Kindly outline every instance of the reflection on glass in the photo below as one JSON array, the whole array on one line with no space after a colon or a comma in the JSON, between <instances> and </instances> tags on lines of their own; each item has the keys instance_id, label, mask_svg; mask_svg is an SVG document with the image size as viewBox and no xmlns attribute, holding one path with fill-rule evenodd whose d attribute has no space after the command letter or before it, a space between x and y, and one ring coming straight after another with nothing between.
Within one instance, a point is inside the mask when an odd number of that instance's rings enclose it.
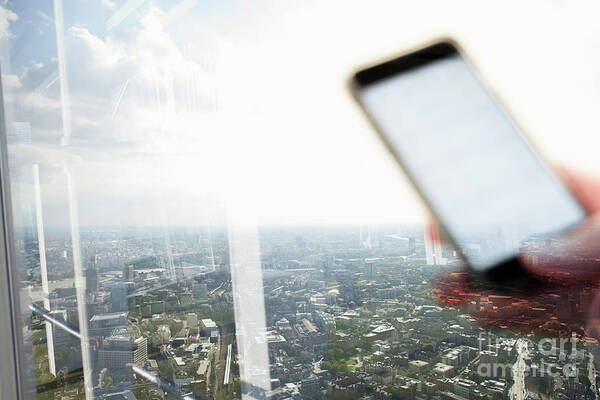
<instances>
[{"instance_id":1,"label":"reflection on glass","mask_svg":"<svg viewBox=\"0 0 600 400\"><path fill-rule=\"evenodd\" d=\"M258 227L250 206L259 191L244 172L248 142L231 141L247 135L247 126L236 123L238 100L227 79L220 79L220 68L237 69L245 54L230 58L229 32L237 18L220 25L230 5L188 1L137 1L55 2L10 1L2 9L2 80L10 170L15 258L24 352L23 372L28 398L47 399L268 399L395 399L399 398L460 399L591 396L598 350L590 343L547 353L537 347L543 338L502 330L488 331L465 312L514 309L510 298L461 291L441 305L434 282L459 265L455 250L425 240L421 226ZM556 306L565 315L592 303L591 294L550 295L548 310L536 310L539 319ZM563 369L558 376L527 376L526 366L554 363ZM481 253L482 245L465 243L462 253ZM494 363L503 367L488 373L485 367ZM243 96L251 111L253 93ZM245 135L231 136L231 130L241 130ZM575 378L566 365L576 366Z\"/></svg>"},{"instance_id":2,"label":"reflection on glass","mask_svg":"<svg viewBox=\"0 0 600 400\"><path fill-rule=\"evenodd\" d=\"M19 275L23 333L27 351L25 355L28 393L37 398L233 398L241 396L234 323L227 232L224 228L224 211L217 198L206 193L216 182L208 167L219 168L208 148L212 136L211 125L218 108L214 46L209 36L199 44L180 35L172 24L203 18L193 2L156 4L103 2L67 6L60 0L47 3L20 2L1 9L4 18L2 76L15 227L16 271Z\"/></svg>"}]
</instances>

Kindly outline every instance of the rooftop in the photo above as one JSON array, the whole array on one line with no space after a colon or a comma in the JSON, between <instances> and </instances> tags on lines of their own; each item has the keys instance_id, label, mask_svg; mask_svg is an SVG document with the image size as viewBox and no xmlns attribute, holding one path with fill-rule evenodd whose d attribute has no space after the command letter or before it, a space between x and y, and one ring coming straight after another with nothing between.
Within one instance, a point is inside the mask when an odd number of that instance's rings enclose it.
<instances>
[{"instance_id":1,"label":"rooftop","mask_svg":"<svg viewBox=\"0 0 600 400\"><path fill-rule=\"evenodd\" d=\"M115 312L117 313L112 313L98 314L93 316L90 321L103 321L115 319L125 318L129 317L127 312Z\"/></svg>"},{"instance_id":2,"label":"rooftop","mask_svg":"<svg viewBox=\"0 0 600 400\"><path fill-rule=\"evenodd\" d=\"M434 372L441 373L445 373L453 369L454 367L451 366L443 363L437 363L434 368Z\"/></svg>"},{"instance_id":3,"label":"rooftop","mask_svg":"<svg viewBox=\"0 0 600 400\"><path fill-rule=\"evenodd\" d=\"M425 361L419 360L412 360L414 361L409 361L409 365L415 366L418 367L423 367L428 365L429 363Z\"/></svg>"},{"instance_id":4,"label":"rooftop","mask_svg":"<svg viewBox=\"0 0 600 400\"><path fill-rule=\"evenodd\" d=\"M216 323L211 319L202 319L201 321L203 325L207 328L212 328L217 327Z\"/></svg>"}]
</instances>

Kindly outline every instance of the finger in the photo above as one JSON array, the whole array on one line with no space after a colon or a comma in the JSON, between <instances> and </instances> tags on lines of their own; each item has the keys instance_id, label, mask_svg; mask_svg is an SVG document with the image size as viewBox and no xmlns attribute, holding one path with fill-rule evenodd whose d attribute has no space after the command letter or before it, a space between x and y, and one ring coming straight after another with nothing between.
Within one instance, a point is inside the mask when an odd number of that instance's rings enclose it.
<instances>
[{"instance_id":1,"label":"finger","mask_svg":"<svg viewBox=\"0 0 600 400\"><path fill-rule=\"evenodd\" d=\"M435 219L429 218L425 226L425 237L431 241L437 243L442 243L446 242L442 235L438 224Z\"/></svg>"},{"instance_id":2,"label":"finger","mask_svg":"<svg viewBox=\"0 0 600 400\"><path fill-rule=\"evenodd\" d=\"M564 177L567 184L571 190L589 214L593 214L600 213L600 178L572 170L565 167L559 166L558 169L559 173Z\"/></svg>"},{"instance_id":3,"label":"finger","mask_svg":"<svg viewBox=\"0 0 600 400\"><path fill-rule=\"evenodd\" d=\"M553 280L559 279L565 282L583 284L588 281L600 279L600 215L596 214L579 227L560 237L547 241L543 248L525 249L520 256L522 263L527 270L537 277Z\"/></svg>"},{"instance_id":4,"label":"finger","mask_svg":"<svg viewBox=\"0 0 600 400\"><path fill-rule=\"evenodd\" d=\"M569 286L558 280L553 281L549 280L546 284L534 292L522 293L517 292L509 295L483 289L473 279L471 274L464 272L446 274L436 282L433 291L438 300L444 305L461 308L473 316L478 323L493 328L532 333L543 333L553 336L569 336L574 332L579 335L583 335L586 327L586 322L593 314L594 304L593 299L599 294L597 287L583 286Z\"/></svg>"}]
</instances>

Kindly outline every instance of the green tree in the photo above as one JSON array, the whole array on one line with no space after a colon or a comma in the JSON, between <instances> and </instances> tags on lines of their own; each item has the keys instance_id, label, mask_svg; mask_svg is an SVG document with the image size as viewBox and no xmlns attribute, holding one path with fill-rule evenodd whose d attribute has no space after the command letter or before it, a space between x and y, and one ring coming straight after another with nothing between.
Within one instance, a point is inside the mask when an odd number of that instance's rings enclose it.
<instances>
[{"instance_id":1,"label":"green tree","mask_svg":"<svg viewBox=\"0 0 600 400\"><path fill-rule=\"evenodd\" d=\"M422 350L426 352L434 352L435 350L433 344L429 343L428 343L423 346Z\"/></svg>"}]
</instances>

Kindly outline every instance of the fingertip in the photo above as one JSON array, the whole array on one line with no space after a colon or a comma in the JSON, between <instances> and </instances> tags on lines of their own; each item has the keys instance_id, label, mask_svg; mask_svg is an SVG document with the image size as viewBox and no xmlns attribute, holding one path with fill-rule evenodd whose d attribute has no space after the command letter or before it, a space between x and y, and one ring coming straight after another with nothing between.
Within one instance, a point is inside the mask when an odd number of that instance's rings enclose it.
<instances>
[{"instance_id":1,"label":"fingertip","mask_svg":"<svg viewBox=\"0 0 600 400\"><path fill-rule=\"evenodd\" d=\"M600 212L600 178L568 168L564 166L558 166L557 170L561 176L562 176L572 192L589 214L596 214Z\"/></svg>"},{"instance_id":2,"label":"fingertip","mask_svg":"<svg viewBox=\"0 0 600 400\"><path fill-rule=\"evenodd\" d=\"M444 242L441 235L440 230L438 223L434 219L430 217L427 222L425 226L425 234L426 238L433 242L440 243Z\"/></svg>"}]
</instances>

